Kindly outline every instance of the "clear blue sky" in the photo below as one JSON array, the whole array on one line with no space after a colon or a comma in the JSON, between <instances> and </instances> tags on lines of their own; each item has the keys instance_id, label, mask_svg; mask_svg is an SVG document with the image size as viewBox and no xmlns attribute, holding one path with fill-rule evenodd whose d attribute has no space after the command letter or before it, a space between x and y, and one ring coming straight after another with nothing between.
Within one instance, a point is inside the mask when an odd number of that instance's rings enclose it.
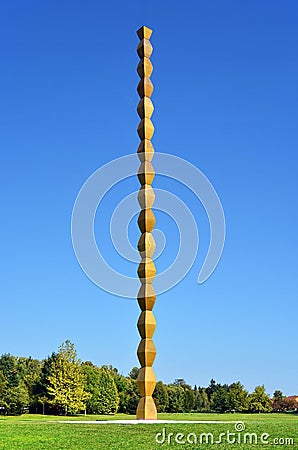
<instances>
[{"instance_id":1,"label":"clear blue sky","mask_svg":"<svg viewBox=\"0 0 298 450\"><path fill-rule=\"evenodd\" d=\"M72 208L80 187L91 173L108 161L135 151L139 140L135 130L138 124L136 87L138 82L136 48L138 41L135 31L144 23L152 28L153 60L155 149L181 156L200 168L210 179L221 198L227 222L227 237L223 256L215 272L205 284L199 286L196 281L208 244L208 223L201 205L188 191L157 177L154 186L178 192L197 218L201 239L201 245L197 260L186 278L176 287L158 298L155 308L157 327L155 338L158 355L154 366L157 378L168 382L183 376L189 384L207 385L212 377L223 384L239 380L250 390L263 382L270 393L279 388L288 395L298 393L297 326L297 279L298 223L297 202L298 158L297 153L298 5L296 1L196 1L172 2L24 1L1 1L0 10L1 96L0 100L1 146L1 329L0 352L44 358L68 338L74 342L81 358L100 364L112 364L125 374L137 363L136 350L139 340L136 324L140 307L134 302L109 295L90 282L77 263L71 244L70 223ZM112 194L96 217L97 230L104 230L116 198L139 187L136 179ZM175 230L168 226L170 251L158 263L158 269L167 265L175 245ZM104 242L107 258L116 267L128 267L114 254ZM167 223L160 213L159 228Z\"/></svg>"}]
</instances>

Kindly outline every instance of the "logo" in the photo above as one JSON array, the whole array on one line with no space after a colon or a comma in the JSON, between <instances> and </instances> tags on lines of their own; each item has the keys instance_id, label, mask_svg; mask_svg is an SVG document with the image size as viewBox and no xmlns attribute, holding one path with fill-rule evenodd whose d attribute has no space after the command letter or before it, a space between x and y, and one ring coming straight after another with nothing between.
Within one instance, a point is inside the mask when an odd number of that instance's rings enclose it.
<instances>
[{"instance_id":1,"label":"logo","mask_svg":"<svg viewBox=\"0 0 298 450\"><path fill-rule=\"evenodd\" d=\"M82 269L92 282L107 292L121 297L135 298L140 285L139 277L128 277L109 265L102 255L97 245L94 230L94 223L96 212L105 195L117 184L124 180L137 174L140 162L136 154L131 154L114 160L101 167L90 176L81 188L75 202L72 215L71 227L72 241L76 257ZM205 210L208 217L210 229L210 241L208 251L198 276L198 283L204 283L214 271L221 257L225 240L225 219L223 209L219 198L213 186L206 176L196 167L187 161L174 155L162 153L155 153L153 163L156 175L160 175L178 181L187 187L199 199ZM154 278L154 288L157 294L164 293L179 283L187 274L195 261L198 250L199 237L197 225L193 215L188 207L180 198L169 191L154 187L155 199L153 210L161 211L167 214L176 222L180 236L179 250L173 263ZM140 263L140 254L129 241L127 231L128 225L134 216L138 215L140 208L137 198L138 191L124 197L113 212L110 223L110 236L99 236L105 239L110 238L119 255L131 262ZM157 245L154 259L160 256L166 244L163 230L154 229L153 235Z\"/></svg>"}]
</instances>

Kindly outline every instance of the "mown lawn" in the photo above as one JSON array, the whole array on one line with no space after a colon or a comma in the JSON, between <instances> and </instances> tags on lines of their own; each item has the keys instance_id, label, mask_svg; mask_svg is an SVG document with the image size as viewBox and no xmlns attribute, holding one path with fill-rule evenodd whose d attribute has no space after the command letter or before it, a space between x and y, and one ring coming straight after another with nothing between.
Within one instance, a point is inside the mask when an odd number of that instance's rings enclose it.
<instances>
[{"instance_id":1,"label":"mown lawn","mask_svg":"<svg viewBox=\"0 0 298 450\"><path fill-rule=\"evenodd\" d=\"M236 432L234 423L198 424L151 424L125 425L113 424L107 425L62 423L66 420L87 420L134 419L134 416L121 415L113 416L89 416L63 417L32 415L27 414L17 417L6 417L0 416L0 449L11 450L56 450L61 449L94 450L98 449L109 450L146 450L170 448L201 449L244 449L287 448L298 449L298 416L287 414L258 414L254 415L226 414L159 414L159 419L172 420L227 421L235 421L244 422L245 430ZM206 436L201 433L213 433L214 444L211 443L211 435L207 436L210 442L206 444ZM246 437L247 442L243 443L245 433L256 433ZM226 433L221 439L221 443L217 443L220 433ZM165 443L156 443L157 432L160 442L162 442L165 435ZM231 433L229 437L230 443L227 442L227 431ZM262 434L264 443L260 442ZM287 442L286 438L294 440ZM195 445L195 436L198 440ZM258 440L257 445L255 440L256 436Z\"/></svg>"}]
</instances>

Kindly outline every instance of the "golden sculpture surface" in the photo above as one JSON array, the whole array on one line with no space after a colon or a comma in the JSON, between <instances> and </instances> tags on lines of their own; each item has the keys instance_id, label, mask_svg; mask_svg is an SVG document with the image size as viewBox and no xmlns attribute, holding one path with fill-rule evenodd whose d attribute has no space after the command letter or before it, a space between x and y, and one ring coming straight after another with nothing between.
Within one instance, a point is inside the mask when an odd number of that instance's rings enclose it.
<instances>
[{"instance_id":1,"label":"golden sculpture surface","mask_svg":"<svg viewBox=\"0 0 298 450\"><path fill-rule=\"evenodd\" d=\"M141 164L138 172L138 176L141 186L138 196L138 200L141 208L138 220L138 224L142 234L138 243L138 249L142 259L138 268L138 275L140 279L141 285L138 295L138 302L142 311L137 324L141 339L137 352L138 357L141 367L137 380L138 385L141 396L136 413L137 419L157 419L157 410L152 396L156 383L156 379L152 367L156 354L155 346L152 339L156 325L155 319L152 311L156 298L152 284L156 271L152 258L155 250L155 242L151 233L155 224L155 218L152 209L155 198L154 192L151 185L155 174L151 161L153 157L154 151L151 141L154 131L154 127L151 120L154 108L150 98L153 91L153 85L150 79L153 69L150 59L153 50L150 41L152 30L144 26L137 31L140 42L137 48L137 52L140 58L137 70L140 77L140 81L137 88L140 98L137 111L141 120L137 130L141 141L138 150L138 154Z\"/></svg>"}]
</instances>

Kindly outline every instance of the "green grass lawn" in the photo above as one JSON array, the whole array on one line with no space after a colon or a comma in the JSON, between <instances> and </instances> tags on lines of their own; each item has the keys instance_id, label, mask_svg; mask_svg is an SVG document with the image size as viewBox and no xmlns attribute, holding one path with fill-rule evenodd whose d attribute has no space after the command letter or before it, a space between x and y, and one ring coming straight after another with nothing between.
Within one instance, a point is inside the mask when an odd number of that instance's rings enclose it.
<instances>
[{"instance_id":1,"label":"green grass lawn","mask_svg":"<svg viewBox=\"0 0 298 450\"><path fill-rule=\"evenodd\" d=\"M233 423L201 424L180 424L122 425L116 424L106 425L58 423L67 420L83 420L132 419L136 417L119 414L115 416L86 416L66 417L31 415L27 414L17 417L6 417L0 416L0 449L11 450L52 450L61 449L94 450L98 449L109 450L125 449L130 450L146 450L172 448L199 449L242 449L287 448L298 449L298 416L287 414L221 414L159 414L159 419L182 420L242 421L245 425L245 430L237 432ZM155 439L157 433L162 433L165 428L165 442L158 444ZM257 435L258 443L250 443L250 435L246 437L248 443L244 443L244 433L255 433L251 438L254 442ZM201 433L213 433L214 443L211 443L211 435L209 435L209 443L206 443L206 436ZM226 433L222 438L222 443L217 443L220 433ZM230 444L227 441L227 431L236 435L230 435ZM261 443L261 436L264 432L270 436L263 435L263 440L269 444ZM294 443L286 442L285 438L292 438ZM233 443L233 439L240 439L240 443ZM162 442L164 434L160 434L159 438ZM198 444L193 443L196 435ZM175 438L180 441L186 444L176 442ZM200 444L200 435L203 441ZM178 432L184 434L179 436Z\"/></svg>"}]
</instances>

